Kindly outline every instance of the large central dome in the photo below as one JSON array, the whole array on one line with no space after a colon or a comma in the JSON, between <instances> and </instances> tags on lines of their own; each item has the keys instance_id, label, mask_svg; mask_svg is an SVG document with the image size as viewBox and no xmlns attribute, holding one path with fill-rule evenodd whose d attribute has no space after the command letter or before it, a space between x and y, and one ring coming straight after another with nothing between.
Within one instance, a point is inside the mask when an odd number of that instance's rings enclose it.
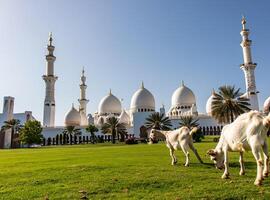
<instances>
[{"instance_id":1,"label":"large central dome","mask_svg":"<svg viewBox=\"0 0 270 200\"><path fill-rule=\"evenodd\" d=\"M190 89L184 85L184 83L182 83L182 85L178 88L175 91L172 96L171 102L172 106L172 107L183 106L189 105L190 107L193 103L194 104L196 105L196 101L195 96L191 89Z\"/></svg>"},{"instance_id":2,"label":"large central dome","mask_svg":"<svg viewBox=\"0 0 270 200\"><path fill-rule=\"evenodd\" d=\"M111 93L111 90L108 95L101 99L101 100L98 107L98 113L101 114L120 114L122 110L121 105L121 103L119 99Z\"/></svg>"},{"instance_id":3,"label":"large central dome","mask_svg":"<svg viewBox=\"0 0 270 200\"><path fill-rule=\"evenodd\" d=\"M142 82L141 88L136 91L133 95L131 101L131 103L130 108L132 112L145 112L154 111L155 109L155 101L154 97L150 91L145 88L144 89L144 85Z\"/></svg>"}]
</instances>

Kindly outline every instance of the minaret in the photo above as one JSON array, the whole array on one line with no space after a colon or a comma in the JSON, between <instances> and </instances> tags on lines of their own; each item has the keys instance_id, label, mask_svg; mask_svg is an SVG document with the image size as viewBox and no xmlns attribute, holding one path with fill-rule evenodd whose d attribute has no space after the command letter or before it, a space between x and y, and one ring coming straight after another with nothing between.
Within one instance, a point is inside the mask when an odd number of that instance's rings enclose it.
<instances>
[{"instance_id":1,"label":"minaret","mask_svg":"<svg viewBox=\"0 0 270 200\"><path fill-rule=\"evenodd\" d=\"M46 56L47 65L46 66L46 75L43 75L43 79L45 82L46 86L46 90L44 104L43 126L48 127L54 127L55 125L55 83L58 78L58 77L54 75L54 63L56 59L56 58L53 54L55 48L52 44L53 38L52 40L52 35L50 32L49 37L49 39L47 47L48 53Z\"/></svg>"},{"instance_id":2,"label":"minaret","mask_svg":"<svg viewBox=\"0 0 270 200\"><path fill-rule=\"evenodd\" d=\"M80 104L79 109L81 116L81 125L84 126L88 125L87 114L86 116L87 110L87 103L90 101L86 99L86 89L87 87L86 82L86 78L84 74L85 72L83 68L81 77L80 92L80 99L78 99L79 103Z\"/></svg>"},{"instance_id":3,"label":"minaret","mask_svg":"<svg viewBox=\"0 0 270 200\"><path fill-rule=\"evenodd\" d=\"M246 29L246 20L244 16L242 18L242 29L240 33L242 37L242 40L240 44L243 50L243 55L244 63L240 65L240 67L243 71L245 76L246 92L245 97L249 98L250 108L253 110L259 110L258 99L256 87L254 71L256 67L257 64L252 62L251 49L251 45L252 41L248 39L249 33L249 29Z\"/></svg>"}]
</instances>

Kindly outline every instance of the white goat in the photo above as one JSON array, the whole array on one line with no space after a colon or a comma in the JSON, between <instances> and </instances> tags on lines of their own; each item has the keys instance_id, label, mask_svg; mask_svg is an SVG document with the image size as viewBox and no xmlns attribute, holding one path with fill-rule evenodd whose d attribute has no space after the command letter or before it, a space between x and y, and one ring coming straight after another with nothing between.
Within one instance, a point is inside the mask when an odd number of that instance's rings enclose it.
<instances>
[{"instance_id":1,"label":"white goat","mask_svg":"<svg viewBox=\"0 0 270 200\"><path fill-rule=\"evenodd\" d=\"M166 138L166 144L170 151L170 155L172 159L172 165L174 165L177 163L177 159L174 153L174 151L179 149L181 148L184 153L186 157L186 159L185 166L189 166L189 154L188 150L190 149L193 151L200 163L203 163L193 144L192 134L196 132L197 128L193 128L192 130L186 127L181 127L181 128L171 131L164 131L153 129L151 130L150 135L150 139L154 140L157 134L163 134Z\"/></svg>"},{"instance_id":2,"label":"white goat","mask_svg":"<svg viewBox=\"0 0 270 200\"><path fill-rule=\"evenodd\" d=\"M261 113L257 111L251 111L241 115L232 123L225 126L224 127L221 134L220 139L215 149L208 150L208 153L215 164L217 168L221 169L225 168L222 178L229 178L228 163L228 151L236 152L240 152L240 175L244 175L245 171L243 157L244 152L251 149L257 163L257 176L254 185L261 185L262 183L263 177L267 177L269 173L269 159L267 139L267 132L270 126L270 114L267 116L265 116ZM261 150L263 150L264 160L264 170L262 159Z\"/></svg>"}]
</instances>

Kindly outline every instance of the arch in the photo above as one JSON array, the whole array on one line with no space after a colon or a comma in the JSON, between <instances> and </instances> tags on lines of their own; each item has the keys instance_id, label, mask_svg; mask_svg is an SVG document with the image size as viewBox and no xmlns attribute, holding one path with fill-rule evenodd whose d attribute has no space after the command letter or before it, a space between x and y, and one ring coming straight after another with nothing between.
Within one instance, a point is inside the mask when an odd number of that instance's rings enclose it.
<instances>
[{"instance_id":1,"label":"arch","mask_svg":"<svg viewBox=\"0 0 270 200\"><path fill-rule=\"evenodd\" d=\"M216 127L214 125L213 130L214 135L218 134L217 133Z\"/></svg>"},{"instance_id":2,"label":"arch","mask_svg":"<svg viewBox=\"0 0 270 200\"><path fill-rule=\"evenodd\" d=\"M210 135L213 135L213 129L211 125L210 128Z\"/></svg>"},{"instance_id":3,"label":"arch","mask_svg":"<svg viewBox=\"0 0 270 200\"><path fill-rule=\"evenodd\" d=\"M206 135L206 131L204 126L202 129L203 135Z\"/></svg>"}]
</instances>

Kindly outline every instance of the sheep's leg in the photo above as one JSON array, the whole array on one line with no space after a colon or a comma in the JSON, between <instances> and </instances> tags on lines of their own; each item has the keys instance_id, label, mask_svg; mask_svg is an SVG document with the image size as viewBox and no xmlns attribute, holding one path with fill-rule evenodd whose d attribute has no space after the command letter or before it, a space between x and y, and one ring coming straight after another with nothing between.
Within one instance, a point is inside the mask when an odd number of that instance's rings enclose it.
<instances>
[{"instance_id":1,"label":"sheep's leg","mask_svg":"<svg viewBox=\"0 0 270 200\"><path fill-rule=\"evenodd\" d=\"M199 161L200 163L204 163L203 162L197 151L194 146L193 143L190 143L189 146L191 150L192 150Z\"/></svg>"},{"instance_id":2,"label":"sheep's leg","mask_svg":"<svg viewBox=\"0 0 270 200\"><path fill-rule=\"evenodd\" d=\"M264 163L263 177L268 177L269 173L269 159L268 146L267 141L266 141L263 146Z\"/></svg>"},{"instance_id":3,"label":"sheep's leg","mask_svg":"<svg viewBox=\"0 0 270 200\"><path fill-rule=\"evenodd\" d=\"M175 165L177 161L175 156L174 153L174 149L172 148L170 148L170 155L172 159L172 163L170 164Z\"/></svg>"},{"instance_id":4,"label":"sheep's leg","mask_svg":"<svg viewBox=\"0 0 270 200\"><path fill-rule=\"evenodd\" d=\"M261 159L260 150L260 148L257 148L259 147L254 145L256 143L253 143L253 145L251 143L252 152L256 160L257 164L257 174L254 184L259 186L260 184L261 186L263 178L262 173L263 163Z\"/></svg>"},{"instance_id":5,"label":"sheep's leg","mask_svg":"<svg viewBox=\"0 0 270 200\"><path fill-rule=\"evenodd\" d=\"M228 153L227 149L222 151L224 152L224 164L225 168L224 173L222 176L222 179L226 179L229 178L229 174L228 167L229 169L228 157Z\"/></svg>"},{"instance_id":6,"label":"sheep's leg","mask_svg":"<svg viewBox=\"0 0 270 200\"><path fill-rule=\"evenodd\" d=\"M185 166L189 166L189 153L185 147L183 146L181 146L181 148L184 153L186 157L186 159Z\"/></svg>"},{"instance_id":7,"label":"sheep's leg","mask_svg":"<svg viewBox=\"0 0 270 200\"><path fill-rule=\"evenodd\" d=\"M243 157L243 153L241 150L240 155L239 161L240 165L240 173L238 174L243 175L245 174L245 170Z\"/></svg>"}]
</instances>

